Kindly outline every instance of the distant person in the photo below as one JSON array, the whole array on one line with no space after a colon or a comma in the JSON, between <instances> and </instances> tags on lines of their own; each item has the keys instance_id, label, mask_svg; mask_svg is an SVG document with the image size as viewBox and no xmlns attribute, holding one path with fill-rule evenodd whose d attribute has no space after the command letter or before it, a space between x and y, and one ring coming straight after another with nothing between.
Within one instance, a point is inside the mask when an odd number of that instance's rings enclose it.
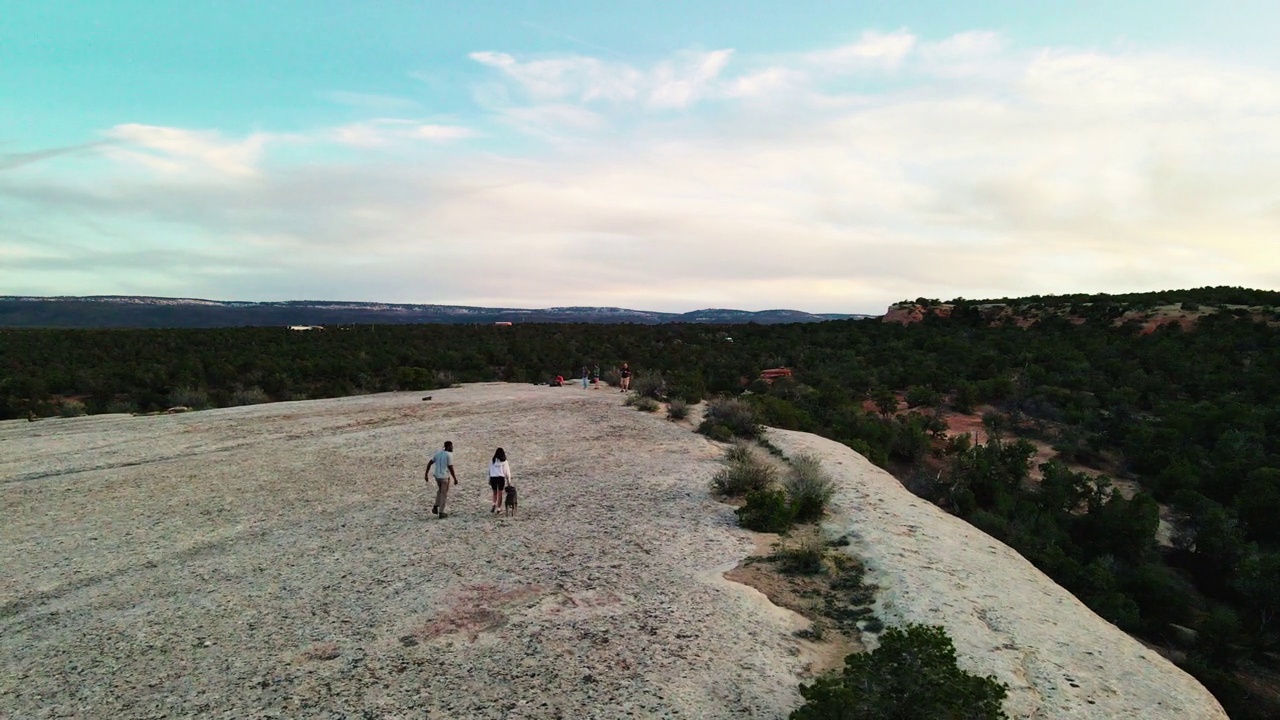
<instances>
[{"instance_id":1,"label":"distant person","mask_svg":"<svg viewBox=\"0 0 1280 720\"><path fill-rule=\"evenodd\" d=\"M582 373L581 377L582 381L582 385L584 389L588 389L589 379L589 372L588 368L585 364L582 368Z\"/></svg>"},{"instance_id":2,"label":"distant person","mask_svg":"<svg viewBox=\"0 0 1280 720\"><path fill-rule=\"evenodd\" d=\"M492 492L492 504L491 513L499 512L503 498L504 490L511 481L511 472L504 449L499 447L494 454L489 467L489 480Z\"/></svg>"},{"instance_id":3,"label":"distant person","mask_svg":"<svg viewBox=\"0 0 1280 720\"><path fill-rule=\"evenodd\" d=\"M428 463L424 472L424 481L433 476L437 485L437 491L435 503L432 508L432 513L437 514L442 519L447 517L445 509L449 487L449 480L452 476L453 486L458 484L452 458L453 445L451 441L446 441L442 450L437 451L433 457Z\"/></svg>"},{"instance_id":4,"label":"distant person","mask_svg":"<svg viewBox=\"0 0 1280 720\"><path fill-rule=\"evenodd\" d=\"M600 378L600 369L598 364L593 367L592 373L591 384L594 386L598 386Z\"/></svg>"},{"instance_id":5,"label":"distant person","mask_svg":"<svg viewBox=\"0 0 1280 720\"><path fill-rule=\"evenodd\" d=\"M624 362L620 370L620 392L624 393L629 391L632 373L628 363Z\"/></svg>"}]
</instances>

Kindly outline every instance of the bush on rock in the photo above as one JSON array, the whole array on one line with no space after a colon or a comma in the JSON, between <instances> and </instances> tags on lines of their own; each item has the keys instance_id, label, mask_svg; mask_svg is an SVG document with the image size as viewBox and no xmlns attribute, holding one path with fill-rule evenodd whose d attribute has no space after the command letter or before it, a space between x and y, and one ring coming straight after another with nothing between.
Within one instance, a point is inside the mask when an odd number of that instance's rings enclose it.
<instances>
[{"instance_id":1,"label":"bush on rock","mask_svg":"<svg viewBox=\"0 0 1280 720\"><path fill-rule=\"evenodd\" d=\"M1001 706L1008 688L991 676L983 677L969 674L957 666L954 645L942 627L909 624L905 629L891 627L880 637L880 646L872 652L848 655L843 673L824 676L812 684L799 686L806 703L790 714L791 720L1008 720Z\"/></svg>"}]
</instances>

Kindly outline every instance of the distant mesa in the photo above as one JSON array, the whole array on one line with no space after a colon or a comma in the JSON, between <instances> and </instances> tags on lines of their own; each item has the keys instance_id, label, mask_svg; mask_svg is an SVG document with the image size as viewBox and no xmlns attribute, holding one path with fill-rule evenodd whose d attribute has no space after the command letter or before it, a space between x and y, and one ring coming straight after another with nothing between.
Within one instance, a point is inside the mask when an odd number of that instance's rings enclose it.
<instances>
[{"instance_id":1,"label":"distant mesa","mask_svg":"<svg viewBox=\"0 0 1280 720\"><path fill-rule=\"evenodd\" d=\"M807 322L872 317L852 314L817 314L785 309L746 311L730 309L705 309L684 313L668 313L612 307L572 306L540 309L328 301L296 301L256 302L134 296L62 296L56 297L0 296L0 327L123 328L197 328L255 326L286 327L294 331L316 331L328 326L363 324L489 324L508 327L514 323L620 323L653 324L667 323L764 324Z\"/></svg>"}]
</instances>

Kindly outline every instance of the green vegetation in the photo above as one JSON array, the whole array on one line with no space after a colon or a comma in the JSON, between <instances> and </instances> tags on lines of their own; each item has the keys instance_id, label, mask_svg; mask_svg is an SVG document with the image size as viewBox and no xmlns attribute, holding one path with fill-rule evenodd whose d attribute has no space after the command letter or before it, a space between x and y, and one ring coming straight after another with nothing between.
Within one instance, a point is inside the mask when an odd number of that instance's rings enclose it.
<instances>
[{"instance_id":1,"label":"green vegetation","mask_svg":"<svg viewBox=\"0 0 1280 720\"><path fill-rule=\"evenodd\" d=\"M812 575L823 572L827 548L820 531L815 528L780 543L771 559L777 560L781 571L789 574Z\"/></svg>"},{"instance_id":2,"label":"green vegetation","mask_svg":"<svg viewBox=\"0 0 1280 720\"><path fill-rule=\"evenodd\" d=\"M843 673L826 675L810 685L801 685L800 691L806 703L790 714L791 720L1006 720L1002 705L1008 688L990 676L982 677L969 674L958 667L953 643L941 627L909 625L905 629L889 628L881 635L879 647L872 652L848 655Z\"/></svg>"},{"instance_id":3,"label":"green vegetation","mask_svg":"<svg viewBox=\"0 0 1280 720\"><path fill-rule=\"evenodd\" d=\"M754 438L760 435L761 427L756 412L752 405L742 400L731 398L714 398L707 403L703 420L697 430L716 439L717 434L723 436L726 431L731 437Z\"/></svg>"},{"instance_id":4,"label":"green vegetation","mask_svg":"<svg viewBox=\"0 0 1280 720\"><path fill-rule=\"evenodd\" d=\"M761 532L786 533L795 522L807 523L821 518L834 491L834 484L816 456L800 455L793 460L783 459L788 468L782 483L778 483L778 473L771 461L762 457L752 445L742 441L735 441L725 452L726 465L712 477L712 490L727 497L745 497L745 504L736 511L741 527Z\"/></svg>"},{"instance_id":5,"label":"green vegetation","mask_svg":"<svg viewBox=\"0 0 1280 720\"><path fill-rule=\"evenodd\" d=\"M654 412L659 409L659 405L658 401L649 396L639 395L628 395L623 404L634 407L635 409L646 412Z\"/></svg>"},{"instance_id":6,"label":"green vegetation","mask_svg":"<svg viewBox=\"0 0 1280 720\"><path fill-rule=\"evenodd\" d=\"M740 526L757 532L772 533L786 533L794 521L794 510L784 491L777 489L750 490L746 495L746 503L736 511Z\"/></svg>"},{"instance_id":7,"label":"green vegetation","mask_svg":"<svg viewBox=\"0 0 1280 720\"><path fill-rule=\"evenodd\" d=\"M689 406L687 402L681 398L674 398L668 402L667 409L667 418L674 421L683 420L688 416L689 410Z\"/></svg>"},{"instance_id":8,"label":"green vegetation","mask_svg":"<svg viewBox=\"0 0 1280 720\"><path fill-rule=\"evenodd\" d=\"M631 390L635 395L656 400L666 399L668 392L667 383L661 372L654 371L638 375L633 378Z\"/></svg>"},{"instance_id":9,"label":"green vegetation","mask_svg":"<svg viewBox=\"0 0 1280 720\"><path fill-rule=\"evenodd\" d=\"M829 474L822 468L820 460L816 456L803 454L789 460L789 472L785 479L785 489L794 509L795 520L802 523L815 521L821 518L829 501L834 493L834 484Z\"/></svg>"},{"instance_id":10,"label":"green vegetation","mask_svg":"<svg viewBox=\"0 0 1280 720\"><path fill-rule=\"evenodd\" d=\"M777 471L755 451L743 443L733 443L726 452L727 465L716 473L712 478L712 487L715 492L728 497L738 497L747 496L752 493L771 489L777 481Z\"/></svg>"},{"instance_id":11,"label":"green vegetation","mask_svg":"<svg viewBox=\"0 0 1280 720\"><path fill-rule=\"evenodd\" d=\"M58 415L80 402L88 413L230 406L250 400L290 400L398 390L422 391L472 381L542 382L599 363L606 378L624 359L665 398L695 402L712 397L701 431L717 440L757 437L760 424L811 432L845 444L898 475L908 487L1006 541L1104 616L1154 644L1178 646L1187 668L1207 683L1235 717L1280 717L1280 706L1245 689L1280 668L1280 522L1280 294L1232 287L1123 296L1077 295L990 301L953 300L951 314L907 326L875 320L732 327L733 343L723 342L724 327L701 325L362 326L303 334L272 327L201 330L0 330L0 419ZM1198 316L1193 330L1173 323L1152 330L1125 313L1158 307ZM962 412L994 438L982 444L946 437L947 413ZM1160 505L1173 521L1173 546L1155 543ZM757 380L762 368L791 367L795 377L768 384ZM1034 465L1031 441L1058 454L1045 468ZM1038 321L1019 328L1019 315Z\"/></svg>"}]
</instances>

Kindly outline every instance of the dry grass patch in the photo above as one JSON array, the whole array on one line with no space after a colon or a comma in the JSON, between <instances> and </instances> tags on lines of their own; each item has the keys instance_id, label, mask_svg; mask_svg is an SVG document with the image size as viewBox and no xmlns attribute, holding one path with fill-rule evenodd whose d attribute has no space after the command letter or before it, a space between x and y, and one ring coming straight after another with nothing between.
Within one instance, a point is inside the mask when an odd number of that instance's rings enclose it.
<instances>
[{"instance_id":1,"label":"dry grass patch","mask_svg":"<svg viewBox=\"0 0 1280 720\"><path fill-rule=\"evenodd\" d=\"M764 594L773 604L797 612L811 621L810 627L796 633L798 637L819 646L819 656L808 670L815 674L840 667L846 654L865 651L861 631L877 632L881 625L871 609L876 588L864 582L865 570L860 561L823 543L817 531L780 539L769 555L749 557L737 567L724 574L727 579L752 587Z\"/></svg>"}]
</instances>

